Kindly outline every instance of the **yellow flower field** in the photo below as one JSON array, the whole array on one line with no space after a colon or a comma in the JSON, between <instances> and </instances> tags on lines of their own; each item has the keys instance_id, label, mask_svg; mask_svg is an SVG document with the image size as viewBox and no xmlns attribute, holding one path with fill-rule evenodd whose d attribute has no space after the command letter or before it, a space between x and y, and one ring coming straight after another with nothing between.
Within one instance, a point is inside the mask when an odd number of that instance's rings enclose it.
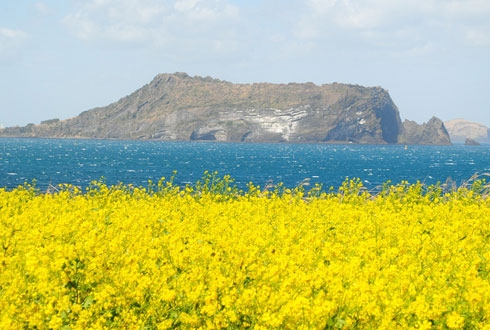
<instances>
[{"instance_id":1,"label":"yellow flower field","mask_svg":"<svg viewBox=\"0 0 490 330\"><path fill-rule=\"evenodd\" d=\"M279 185L266 191L250 184L247 191L238 191L229 178L208 175L207 179L182 189L165 180L145 188L120 185L111 187L95 182L85 191L67 185L42 193L28 185L12 190L0 190L0 329L247 329L471 329L490 328L490 204L483 181L453 190L406 183L387 185L377 193L368 193L358 180L346 181L339 189L323 192L320 187L288 189Z\"/></svg>"}]
</instances>

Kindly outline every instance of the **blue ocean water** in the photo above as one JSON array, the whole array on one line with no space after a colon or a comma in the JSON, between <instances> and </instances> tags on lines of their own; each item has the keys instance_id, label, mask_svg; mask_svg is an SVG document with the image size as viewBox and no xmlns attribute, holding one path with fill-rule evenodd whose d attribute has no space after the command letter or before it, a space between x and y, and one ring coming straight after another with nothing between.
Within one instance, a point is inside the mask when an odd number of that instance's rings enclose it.
<instances>
[{"instance_id":1,"label":"blue ocean water","mask_svg":"<svg viewBox=\"0 0 490 330\"><path fill-rule=\"evenodd\" d=\"M176 171L175 183L182 185L194 183L203 176L204 171L218 171L219 175L231 174L239 188L244 189L249 181L262 187L269 183L283 183L288 187L294 187L304 180L309 180L310 184L321 183L325 190L332 186L336 188L347 178L360 178L367 188L374 188L388 181L396 184L405 179L412 183L419 181L429 184L444 182L449 178L459 184L467 180L476 173L490 173L490 145L472 147L460 145L448 146L410 146L406 149L399 145L356 145L256 143L129 141L52 139L19 139L5 138L0 140L0 187L13 188L35 179L37 187L42 189L62 183L69 183L85 188L91 181L103 178L110 185L120 183L147 186L149 180L156 182L162 177L168 178Z\"/></svg>"}]
</instances>

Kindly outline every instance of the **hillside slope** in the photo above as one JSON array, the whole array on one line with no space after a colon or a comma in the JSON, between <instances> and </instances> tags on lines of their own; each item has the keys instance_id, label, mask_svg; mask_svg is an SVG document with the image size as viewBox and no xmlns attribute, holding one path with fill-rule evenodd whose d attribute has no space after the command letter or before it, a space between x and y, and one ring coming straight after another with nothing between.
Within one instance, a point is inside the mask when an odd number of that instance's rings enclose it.
<instances>
[{"instance_id":1,"label":"hillside slope","mask_svg":"<svg viewBox=\"0 0 490 330\"><path fill-rule=\"evenodd\" d=\"M367 87L334 83L319 86L311 83L272 84L268 83L236 84L208 77L192 77L184 73L158 75L148 84L129 95L110 105L86 111L73 118L62 120L55 119L43 121L40 125L0 129L0 136L16 136L121 139L202 140L270 142L286 141L291 142L347 142L377 144L397 143L403 128L398 110L386 90L379 87ZM422 144L441 144L441 141L421 140ZM448 138L442 144L451 143Z\"/></svg>"}]
</instances>

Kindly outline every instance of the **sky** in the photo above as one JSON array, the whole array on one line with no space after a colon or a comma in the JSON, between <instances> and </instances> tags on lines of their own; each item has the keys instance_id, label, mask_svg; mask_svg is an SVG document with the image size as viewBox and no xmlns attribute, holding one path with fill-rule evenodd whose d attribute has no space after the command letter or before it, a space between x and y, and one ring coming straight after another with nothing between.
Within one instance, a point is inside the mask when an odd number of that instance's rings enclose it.
<instances>
[{"instance_id":1,"label":"sky","mask_svg":"<svg viewBox=\"0 0 490 330\"><path fill-rule=\"evenodd\" d=\"M402 118L424 123L434 115L444 120L463 118L490 126L490 0L187 0L37 0L0 1L0 126L24 125L54 118L67 119L92 108L109 105L150 82L159 73L185 72L192 76L212 77L236 83L269 82L273 83L310 82L320 85L334 82L383 87L388 90Z\"/></svg>"}]
</instances>

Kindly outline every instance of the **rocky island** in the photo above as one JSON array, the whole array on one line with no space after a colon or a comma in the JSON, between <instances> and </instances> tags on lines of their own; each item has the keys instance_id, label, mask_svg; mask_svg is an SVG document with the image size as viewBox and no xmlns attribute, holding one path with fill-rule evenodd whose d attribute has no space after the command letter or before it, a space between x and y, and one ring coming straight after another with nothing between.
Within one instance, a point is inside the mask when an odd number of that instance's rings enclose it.
<instances>
[{"instance_id":1,"label":"rocky island","mask_svg":"<svg viewBox=\"0 0 490 330\"><path fill-rule=\"evenodd\" d=\"M192 77L184 73L158 74L150 83L112 104L83 112L75 117L63 120L55 119L46 120L37 125L32 124L22 127L11 127L0 129L0 136L11 137L85 138L114 139L202 140L256 142L320 142L333 143L450 145L451 141L442 121L434 117L427 123L420 125L412 121L401 121L399 112L388 92L380 87L367 87L336 83L320 85L305 83L273 84L269 83L237 84L208 77Z\"/></svg>"},{"instance_id":2,"label":"rocky island","mask_svg":"<svg viewBox=\"0 0 490 330\"><path fill-rule=\"evenodd\" d=\"M452 141L456 143L462 143L463 141L467 144L474 145L471 141L478 143L486 143L490 142L490 129L484 125L479 123L473 122L460 118L456 119L450 120L444 123Z\"/></svg>"}]
</instances>

